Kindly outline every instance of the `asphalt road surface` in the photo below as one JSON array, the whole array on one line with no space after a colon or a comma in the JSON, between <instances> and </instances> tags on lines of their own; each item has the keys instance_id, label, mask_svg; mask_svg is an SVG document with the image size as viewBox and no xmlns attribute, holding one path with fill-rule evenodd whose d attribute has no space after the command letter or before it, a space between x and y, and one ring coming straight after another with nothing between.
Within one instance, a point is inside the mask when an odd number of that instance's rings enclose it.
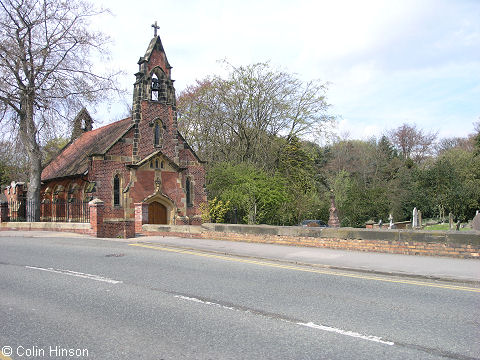
<instances>
[{"instance_id":1,"label":"asphalt road surface","mask_svg":"<svg viewBox=\"0 0 480 360\"><path fill-rule=\"evenodd\" d=\"M0 238L0 359L98 359L102 360L137 359L454 359L480 359L480 289L470 284L438 282L340 271L177 249L156 244L71 238Z\"/></svg>"}]
</instances>

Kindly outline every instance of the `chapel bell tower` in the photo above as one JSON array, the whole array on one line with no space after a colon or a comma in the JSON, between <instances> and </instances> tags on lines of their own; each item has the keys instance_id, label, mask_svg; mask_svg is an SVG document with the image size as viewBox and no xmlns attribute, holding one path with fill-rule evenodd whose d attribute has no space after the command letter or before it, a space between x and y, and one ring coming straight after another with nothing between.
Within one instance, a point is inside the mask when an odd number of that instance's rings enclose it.
<instances>
[{"instance_id":1,"label":"chapel bell tower","mask_svg":"<svg viewBox=\"0 0 480 360\"><path fill-rule=\"evenodd\" d=\"M134 86L132 113L132 120L134 127L134 140L132 154L132 159L134 162L139 160L147 154L142 154L141 145L142 141L148 141L148 134L142 130L142 124L148 124L158 137L156 127L160 126L162 130L161 135L162 139L154 146L163 147L163 152L173 159L178 158L178 152L174 147L168 146L170 141L177 138L176 103L175 90L173 84L174 80L171 79L171 67L166 56L160 37L156 34L159 28L156 21L152 26L154 29L154 36L151 40L144 56L138 60L139 70L135 75L136 79Z\"/></svg>"}]
</instances>

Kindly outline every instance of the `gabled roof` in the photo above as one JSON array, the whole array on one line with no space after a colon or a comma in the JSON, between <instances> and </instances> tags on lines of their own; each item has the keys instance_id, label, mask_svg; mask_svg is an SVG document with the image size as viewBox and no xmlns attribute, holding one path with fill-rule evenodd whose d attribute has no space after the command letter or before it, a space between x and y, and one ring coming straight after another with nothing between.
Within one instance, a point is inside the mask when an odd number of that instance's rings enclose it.
<instances>
[{"instance_id":1,"label":"gabled roof","mask_svg":"<svg viewBox=\"0 0 480 360\"><path fill-rule=\"evenodd\" d=\"M57 178L79 175L85 174L88 170L89 156L96 154L103 154L127 132L133 124L130 117L84 133L74 141L69 143L42 171L42 181L45 181Z\"/></svg>"}]
</instances>

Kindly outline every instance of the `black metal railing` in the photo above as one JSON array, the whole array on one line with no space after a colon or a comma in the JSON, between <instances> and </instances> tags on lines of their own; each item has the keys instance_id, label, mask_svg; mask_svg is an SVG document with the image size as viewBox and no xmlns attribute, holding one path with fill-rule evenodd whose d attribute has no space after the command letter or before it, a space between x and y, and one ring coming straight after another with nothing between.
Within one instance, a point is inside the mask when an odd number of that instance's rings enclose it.
<instances>
[{"instance_id":1,"label":"black metal railing","mask_svg":"<svg viewBox=\"0 0 480 360\"><path fill-rule=\"evenodd\" d=\"M37 202L25 200L12 201L14 200L8 202L8 220L12 222L18 222L35 221L35 210L38 205L40 215L40 221L45 222L75 222L88 223L90 220L90 215L88 202L76 200L64 201L63 200L52 202Z\"/></svg>"}]
</instances>

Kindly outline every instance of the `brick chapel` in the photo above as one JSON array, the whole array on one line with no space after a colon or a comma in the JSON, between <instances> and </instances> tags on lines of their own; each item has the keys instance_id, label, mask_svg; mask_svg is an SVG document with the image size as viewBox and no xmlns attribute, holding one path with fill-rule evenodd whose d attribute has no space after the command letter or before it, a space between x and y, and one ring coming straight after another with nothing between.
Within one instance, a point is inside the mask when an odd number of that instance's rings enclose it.
<instances>
[{"instance_id":1,"label":"brick chapel","mask_svg":"<svg viewBox=\"0 0 480 360\"><path fill-rule=\"evenodd\" d=\"M93 120L86 109L81 110L74 121L71 142L42 170L42 203L48 202L80 200L87 201L97 198L104 202L104 219L113 226L117 222L133 221L135 217L135 204L141 203L148 204L148 224L201 224L200 204L206 201L204 163L198 157L179 132L177 126L176 99L171 72L172 68L169 63L155 25L155 34L145 54L138 62L139 67L134 85L132 115L127 118L93 130Z\"/></svg>"}]
</instances>

